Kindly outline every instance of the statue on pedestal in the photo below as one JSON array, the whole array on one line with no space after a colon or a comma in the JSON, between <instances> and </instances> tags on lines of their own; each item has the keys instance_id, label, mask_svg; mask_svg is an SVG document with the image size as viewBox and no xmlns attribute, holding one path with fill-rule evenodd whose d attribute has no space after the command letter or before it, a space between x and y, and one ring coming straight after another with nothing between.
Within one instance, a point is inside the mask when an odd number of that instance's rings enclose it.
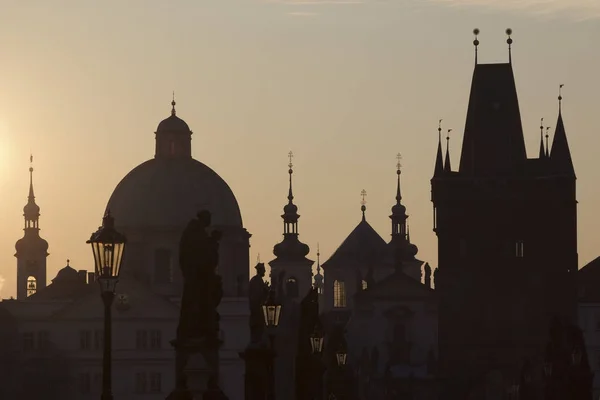
<instances>
[{"instance_id":1,"label":"statue on pedestal","mask_svg":"<svg viewBox=\"0 0 600 400\"><path fill-rule=\"evenodd\" d=\"M177 388L168 398L169 400L192 399L193 397L188 387L185 370L191 355L200 353L204 358L210 371L211 392L215 392L214 386L218 380L218 352L220 344L219 337L219 316L217 309L223 295L221 278L216 272L219 259L219 241L222 234L218 231L214 231L209 235L206 230L211 224L211 216L209 211L199 211L196 218L189 222L182 235L179 248L179 261L184 281L179 323L177 329L176 340L172 342L176 350L176 372Z\"/></svg>"},{"instance_id":2,"label":"statue on pedestal","mask_svg":"<svg viewBox=\"0 0 600 400\"><path fill-rule=\"evenodd\" d=\"M251 338L251 344L261 342L265 327L265 322L262 307L268 297L270 286L263 279L265 275L265 268L264 263L258 263L255 267L256 271L256 275L250 280L248 292L250 312L249 322Z\"/></svg>"}]
</instances>

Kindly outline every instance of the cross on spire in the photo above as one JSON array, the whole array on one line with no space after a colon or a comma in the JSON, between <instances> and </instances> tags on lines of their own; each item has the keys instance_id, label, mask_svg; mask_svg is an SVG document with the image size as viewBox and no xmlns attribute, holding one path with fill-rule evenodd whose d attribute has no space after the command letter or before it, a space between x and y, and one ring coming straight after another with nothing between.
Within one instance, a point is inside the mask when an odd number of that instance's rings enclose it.
<instances>
[{"instance_id":1,"label":"cross on spire","mask_svg":"<svg viewBox=\"0 0 600 400\"><path fill-rule=\"evenodd\" d=\"M291 169L293 166L292 160L294 156L293 152L291 150L288 154L289 162L288 167Z\"/></svg>"},{"instance_id":2,"label":"cross on spire","mask_svg":"<svg viewBox=\"0 0 600 400\"><path fill-rule=\"evenodd\" d=\"M364 206L366 205L366 198L365 200L367 193L365 189L364 188L361 192L361 198L362 196L361 205Z\"/></svg>"},{"instance_id":3,"label":"cross on spire","mask_svg":"<svg viewBox=\"0 0 600 400\"><path fill-rule=\"evenodd\" d=\"M402 165L401 163L402 157L401 153L397 153L396 160L397 158L397 171L400 172Z\"/></svg>"}]
</instances>

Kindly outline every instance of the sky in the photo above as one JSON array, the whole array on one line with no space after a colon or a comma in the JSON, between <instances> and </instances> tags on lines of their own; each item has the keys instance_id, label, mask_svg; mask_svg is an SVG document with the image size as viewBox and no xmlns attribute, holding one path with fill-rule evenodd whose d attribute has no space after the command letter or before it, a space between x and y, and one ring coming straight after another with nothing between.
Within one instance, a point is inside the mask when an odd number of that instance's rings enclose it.
<instances>
[{"instance_id":1,"label":"sky","mask_svg":"<svg viewBox=\"0 0 600 400\"><path fill-rule=\"evenodd\" d=\"M22 235L22 210L27 197L29 156L33 152L36 201L41 208L41 235L49 242L48 279L52 279L69 258L74 268L93 270L92 254L85 242L101 222L103 210L116 184L134 167L153 156L156 125L169 115L172 90L176 93L178 115L193 129L193 156L211 167L228 182L239 202L245 227L251 232L251 262L272 260L272 246L280 241L283 228L281 213L287 197L287 153L294 151L294 196L300 212L299 238L310 246L313 260L319 242L322 262L328 258L360 220L361 189L367 190L367 220L386 240L390 234L389 208L394 204L396 153L402 153L403 202L408 209L412 241L419 247L418 257L436 266L437 244L432 225L430 185L437 142L437 120L443 119L443 129L453 129L450 145L453 165L458 163L473 65L472 28L480 28L479 62L507 62L506 28L513 28L513 63L529 157L537 154L540 117L553 128L556 121L558 85L563 83L563 114L578 178L580 267L599 255L596 230L600 222L597 156L600 145L596 118L600 105L600 54L596 51L600 34L600 3L594 0L241 0L174 1L140 0L98 2L89 0L1 0L0 31L0 281L2 298L15 295L16 262L14 244Z\"/></svg>"}]
</instances>

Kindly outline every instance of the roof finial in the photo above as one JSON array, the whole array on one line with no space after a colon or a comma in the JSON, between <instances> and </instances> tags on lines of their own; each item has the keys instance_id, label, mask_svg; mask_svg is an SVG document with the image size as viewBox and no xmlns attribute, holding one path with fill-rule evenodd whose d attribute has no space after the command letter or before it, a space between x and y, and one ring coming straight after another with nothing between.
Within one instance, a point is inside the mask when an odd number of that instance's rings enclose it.
<instances>
[{"instance_id":1,"label":"roof finial","mask_svg":"<svg viewBox=\"0 0 600 400\"><path fill-rule=\"evenodd\" d=\"M475 38L473 42L473 43L475 47L475 65L477 65L478 59L478 47L479 43L478 36L480 32L481 31L477 28L476 27L473 31Z\"/></svg>"},{"instance_id":2,"label":"roof finial","mask_svg":"<svg viewBox=\"0 0 600 400\"><path fill-rule=\"evenodd\" d=\"M397 204L400 204L400 202L402 198L401 194L400 179L401 170L402 164L401 165L402 156L399 152L396 157L397 159L397 192L396 196Z\"/></svg>"},{"instance_id":3,"label":"roof finial","mask_svg":"<svg viewBox=\"0 0 600 400\"><path fill-rule=\"evenodd\" d=\"M438 126L438 131L439 141L441 144L441 130L442 132L441 124L443 120L444 119L439 119Z\"/></svg>"},{"instance_id":4,"label":"roof finial","mask_svg":"<svg viewBox=\"0 0 600 400\"><path fill-rule=\"evenodd\" d=\"M317 243L317 273L320 273L320 250L319 243Z\"/></svg>"},{"instance_id":5,"label":"roof finial","mask_svg":"<svg viewBox=\"0 0 600 400\"><path fill-rule=\"evenodd\" d=\"M66 260L67 264L66 266L69 267L70 265L70 259L68 259Z\"/></svg>"},{"instance_id":6,"label":"roof finial","mask_svg":"<svg viewBox=\"0 0 600 400\"><path fill-rule=\"evenodd\" d=\"M562 102L563 97L562 96L562 89L564 85L565 84L560 84L559 87L559 94L558 98L559 104L559 114L561 114Z\"/></svg>"},{"instance_id":7,"label":"roof finial","mask_svg":"<svg viewBox=\"0 0 600 400\"><path fill-rule=\"evenodd\" d=\"M511 48L513 41L511 37L512 33L512 29L511 28L507 28L505 32L507 34L508 38L507 37L507 42L509 49L509 63L512 64L512 53Z\"/></svg>"},{"instance_id":8,"label":"roof finial","mask_svg":"<svg viewBox=\"0 0 600 400\"><path fill-rule=\"evenodd\" d=\"M172 116L176 116L176 112L175 105L176 105L175 98L175 93L173 90L172 99L172 103L171 101L172 109L171 114Z\"/></svg>"},{"instance_id":9,"label":"roof finial","mask_svg":"<svg viewBox=\"0 0 600 400\"><path fill-rule=\"evenodd\" d=\"M449 147L450 133L452 130L453 129L448 129L446 139L447 143L446 156L445 155L444 170L446 172L451 172L451 167L449 151Z\"/></svg>"},{"instance_id":10,"label":"roof finial","mask_svg":"<svg viewBox=\"0 0 600 400\"><path fill-rule=\"evenodd\" d=\"M546 141L546 157L549 157L550 153L549 144L549 134L550 126L546 127L546 133L545 137Z\"/></svg>"},{"instance_id":11,"label":"roof finial","mask_svg":"<svg viewBox=\"0 0 600 400\"><path fill-rule=\"evenodd\" d=\"M292 151L289 151L288 155L289 161L288 165L289 171L288 169L289 177L289 190L288 199L290 203L291 204L293 200L292 183L293 165L292 160L294 156Z\"/></svg>"},{"instance_id":12,"label":"roof finial","mask_svg":"<svg viewBox=\"0 0 600 400\"><path fill-rule=\"evenodd\" d=\"M544 145L544 129L543 122L544 118L541 118L540 127L540 142L539 157L540 159L544 158L546 153Z\"/></svg>"},{"instance_id":13,"label":"roof finial","mask_svg":"<svg viewBox=\"0 0 600 400\"><path fill-rule=\"evenodd\" d=\"M30 166L29 170L30 174L30 184L29 193L28 197L29 201L34 201L35 195L34 197L33 182L33 170L34 172L33 163L33 156L30 152Z\"/></svg>"},{"instance_id":14,"label":"roof finial","mask_svg":"<svg viewBox=\"0 0 600 400\"><path fill-rule=\"evenodd\" d=\"M362 216L363 222L366 218L365 219L366 203L366 197L367 193L365 189L364 188L361 192L361 198L362 196L361 205Z\"/></svg>"}]
</instances>

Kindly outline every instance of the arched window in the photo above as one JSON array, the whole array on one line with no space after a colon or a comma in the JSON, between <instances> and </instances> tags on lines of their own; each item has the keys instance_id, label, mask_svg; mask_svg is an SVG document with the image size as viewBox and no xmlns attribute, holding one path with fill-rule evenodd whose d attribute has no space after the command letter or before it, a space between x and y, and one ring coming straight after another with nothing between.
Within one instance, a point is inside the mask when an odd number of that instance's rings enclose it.
<instances>
[{"instance_id":1,"label":"arched window","mask_svg":"<svg viewBox=\"0 0 600 400\"><path fill-rule=\"evenodd\" d=\"M334 307L339 308L347 307L346 306L346 298L345 285L344 281L335 280L333 285L334 303Z\"/></svg>"},{"instance_id":2,"label":"arched window","mask_svg":"<svg viewBox=\"0 0 600 400\"><path fill-rule=\"evenodd\" d=\"M362 280L362 290L366 290L368 288L368 284L366 280Z\"/></svg>"},{"instance_id":3,"label":"arched window","mask_svg":"<svg viewBox=\"0 0 600 400\"><path fill-rule=\"evenodd\" d=\"M297 281L295 277L291 277L287 280L286 285L286 292L289 297L294 298L298 297L298 285Z\"/></svg>"},{"instance_id":4,"label":"arched window","mask_svg":"<svg viewBox=\"0 0 600 400\"><path fill-rule=\"evenodd\" d=\"M27 295L28 297L36 293L37 289L37 281L35 277L31 276L30 275L27 279Z\"/></svg>"}]
</instances>

